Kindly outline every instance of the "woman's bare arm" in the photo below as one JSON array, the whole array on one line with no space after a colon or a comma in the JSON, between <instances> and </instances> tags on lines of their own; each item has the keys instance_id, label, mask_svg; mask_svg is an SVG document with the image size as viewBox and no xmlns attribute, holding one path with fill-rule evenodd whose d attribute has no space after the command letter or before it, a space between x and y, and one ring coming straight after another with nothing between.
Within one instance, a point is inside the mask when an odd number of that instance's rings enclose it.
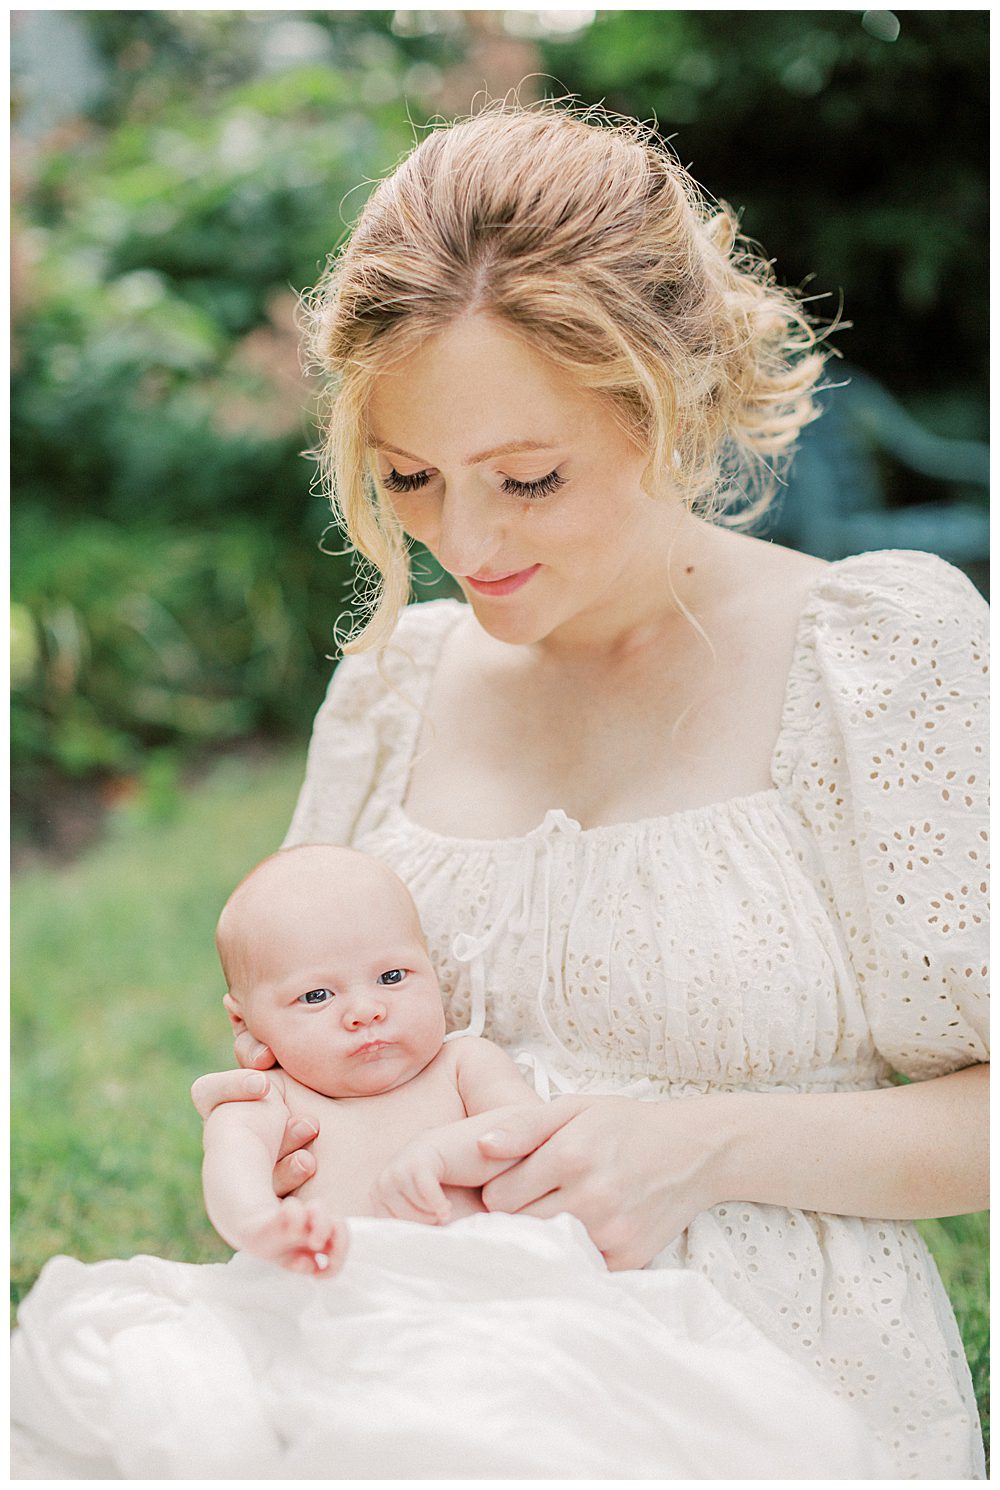
<instances>
[{"instance_id":1,"label":"woman's bare arm","mask_svg":"<svg viewBox=\"0 0 1000 1490\"><path fill-rule=\"evenodd\" d=\"M837 1214L903 1220L960 1214L985 1209L989 1203L988 1148L989 1065L975 1065L939 1078L874 1091L797 1095L746 1094L724 1099L720 1112L726 1131L719 1183L730 1197Z\"/></svg>"},{"instance_id":2,"label":"woman's bare arm","mask_svg":"<svg viewBox=\"0 0 1000 1490\"><path fill-rule=\"evenodd\" d=\"M987 1136L988 1066L977 1066L924 1082L860 1093L806 1094L737 1093L650 1102L614 1097L574 1098L506 1114L503 1130L479 1141L486 1156L522 1159L483 1188L487 1208L547 1217L566 1210L579 1217L613 1268L641 1268L703 1209L730 1200L759 1202L838 1214L900 1220L963 1213L987 1205Z\"/></svg>"}]
</instances>

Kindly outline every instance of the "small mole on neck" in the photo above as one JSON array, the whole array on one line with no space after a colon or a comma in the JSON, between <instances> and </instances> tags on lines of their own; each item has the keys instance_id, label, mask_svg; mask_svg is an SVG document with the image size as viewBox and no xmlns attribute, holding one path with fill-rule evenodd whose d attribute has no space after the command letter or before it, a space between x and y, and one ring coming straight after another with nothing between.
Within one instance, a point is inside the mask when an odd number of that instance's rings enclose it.
<instances>
[{"instance_id":1,"label":"small mole on neck","mask_svg":"<svg viewBox=\"0 0 1000 1490\"><path fill-rule=\"evenodd\" d=\"M688 575L692 574L694 571L694 565L687 565L684 572Z\"/></svg>"}]
</instances>

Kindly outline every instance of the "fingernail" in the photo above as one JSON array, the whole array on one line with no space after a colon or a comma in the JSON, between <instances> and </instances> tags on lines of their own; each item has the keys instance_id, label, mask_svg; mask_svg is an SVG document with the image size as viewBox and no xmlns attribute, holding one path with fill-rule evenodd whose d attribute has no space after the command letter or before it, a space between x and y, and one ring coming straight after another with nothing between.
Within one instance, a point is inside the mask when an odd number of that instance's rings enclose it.
<instances>
[{"instance_id":1,"label":"fingernail","mask_svg":"<svg viewBox=\"0 0 1000 1490\"><path fill-rule=\"evenodd\" d=\"M290 1132L292 1137L303 1140L315 1137L318 1132L318 1127L313 1123L306 1119L297 1120L292 1124Z\"/></svg>"},{"instance_id":2,"label":"fingernail","mask_svg":"<svg viewBox=\"0 0 1000 1490\"><path fill-rule=\"evenodd\" d=\"M303 1171L310 1171L313 1167L313 1163L308 1155L298 1152L291 1157L291 1163L294 1168Z\"/></svg>"},{"instance_id":3,"label":"fingernail","mask_svg":"<svg viewBox=\"0 0 1000 1490\"><path fill-rule=\"evenodd\" d=\"M261 1095L265 1093L268 1089L268 1079L260 1073L248 1076L245 1080L246 1090L252 1094Z\"/></svg>"},{"instance_id":4,"label":"fingernail","mask_svg":"<svg viewBox=\"0 0 1000 1490\"><path fill-rule=\"evenodd\" d=\"M479 1141L480 1143L499 1144L506 1142L508 1135L502 1130L493 1130L481 1135Z\"/></svg>"}]
</instances>

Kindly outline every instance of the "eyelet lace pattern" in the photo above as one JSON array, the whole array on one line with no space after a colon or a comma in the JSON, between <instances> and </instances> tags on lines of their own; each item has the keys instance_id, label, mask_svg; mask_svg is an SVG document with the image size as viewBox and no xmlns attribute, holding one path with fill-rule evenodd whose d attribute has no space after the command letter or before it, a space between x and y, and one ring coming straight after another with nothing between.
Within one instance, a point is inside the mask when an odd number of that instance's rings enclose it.
<instances>
[{"instance_id":1,"label":"eyelet lace pattern","mask_svg":"<svg viewBox=\"0 0 1000 1490\"><path fill-rule=\"evenodd\" d=\"M881 1087L894 1070L919 1081L988 1059L986 939L986 606L963 575L931 555L891 551L847 558L824 569L802 613L773 768L774 789L670 816L585 830L556 805L524 839L484 840L445 838L410 821L402 807L424 699L443 643L464 609L450 600L410 607L381 666L367 655L342 662L317 719L305 782L287 841L349 842L392 863L413 891L447 1000L449 1028L479 1030L522 1058L544 1088L678 1098L716 1091L831 1092ZM858 1405L893 1456L901 1478L983 1477L983 1457L971 1384L954 1317L933 1263L914 1226L735 1203L704 1212L652 1265L697 1269L769 1336L814 1367L838 1395Z\"/></svg>"}]
</instances>

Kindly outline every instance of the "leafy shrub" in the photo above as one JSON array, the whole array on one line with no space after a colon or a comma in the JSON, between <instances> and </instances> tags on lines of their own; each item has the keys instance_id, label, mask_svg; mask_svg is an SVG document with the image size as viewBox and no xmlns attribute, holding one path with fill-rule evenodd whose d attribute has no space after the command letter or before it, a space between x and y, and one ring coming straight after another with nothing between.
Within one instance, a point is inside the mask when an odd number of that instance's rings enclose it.
<instances>
[{"instance_id":1,"label":"leafy shrub","mask_svg":"<svg viewBox=\"0 0 1000 1490\"><path fill-rule=\"evenodd\" d=\"M339 608L331 573L322 576L329 607L326 628L317 625L320 566L336 563L242 519L210 531L151 525L124 527L92 518L62 533L36 511L18 517L15 540L19 561L14 587L13 734L20 771L15 783L23 791L39 780L43 766L77 777L93 770L134 771L145 748L179 741L197 745L264 731L303 729L323 688L322 651L332 652L331 628ZM332 569L342 582L350 578L342 561Z\"/></svg>"},{"instance_id":2,"label":"leafy shrub","mask_svg":"<svg viewBox=\"0 0 1000 1490\"><path fill-rule=\"evenodd\" d=\"M330 515L301 452L315 440L312 392L301 375L295 320L296 291L313 282L363 197L341 202L360 180L382 172L410 141L404 113L397 107L356 107L365 72L313 64L239 81L196 100L172 53L154 110L127 107L105 130L83 120L23 158L15 224L22 273L11 402L15 497L13 534L13 732L15 804L30 816L42 803L53 772L74 777L136 770L150 749L195 748L260 732L304 731L328 677L333 625L349 602L348 562L318 551ZM378 66L401 77L407 57L379 37Z\"/></svg>"}]
</instances>

